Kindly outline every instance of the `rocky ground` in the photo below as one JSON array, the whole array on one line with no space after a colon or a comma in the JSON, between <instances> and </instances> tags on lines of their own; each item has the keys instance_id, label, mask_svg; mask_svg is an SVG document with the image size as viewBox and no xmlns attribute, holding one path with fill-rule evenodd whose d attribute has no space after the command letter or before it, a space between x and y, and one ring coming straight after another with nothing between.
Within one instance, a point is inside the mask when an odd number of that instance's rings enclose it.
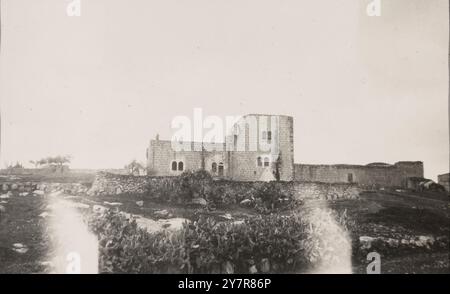
<instances>
[{"instance_id":1,"label":"rocky ground","mask_svg":"<svg viewBox=\"0 0 450 294\"><path fill-rule=\"evenodd\" d=\"M171 205L147 201L139 195L87 196L87 185L79 183L49 184L38 183L33 189L19 189L20 184L13 192L0 194L0 273L48 273L55 272L55 257L58 248L55 238L55 213L55 199L63 200L70 208L70 212L74 209L80 213L87 212L97 212L107 209L117 209L128 215L133 216L141 227L150 231L165 230L175 230L181 227L182 223L191 219L197 214L206 214L219 220L240 222L256 211L237 205L211 211L202 209L200 204L196 207L187 207L180 205ZM348 214L348 224L352 246L352 272L365 274L368 263L367 254L375 251L381 255L381 273L449 273L449 201L442 197L428 197L406 192L391 193L379 191L362 193L359 200L309 201L301 208L305 211L321 208ZM332 229L324 227L329 243L345 241L329 232L341 232L339 228ZM80 224L77 231L85 231ZM325 265L317 272L324 272ZM90 247L86 251L92 251Z\"/></svg>"}]
</instances>

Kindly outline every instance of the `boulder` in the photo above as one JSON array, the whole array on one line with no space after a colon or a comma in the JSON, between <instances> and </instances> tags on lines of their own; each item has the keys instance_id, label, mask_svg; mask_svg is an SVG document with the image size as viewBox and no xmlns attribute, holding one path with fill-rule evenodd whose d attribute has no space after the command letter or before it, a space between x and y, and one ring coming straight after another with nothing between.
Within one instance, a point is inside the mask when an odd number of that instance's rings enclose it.
<instances>
[{"instance_id":1,"label":"boulder","mask_svg":"<svg viewBox=\"0 0 450 294\"><path fill-rule=\"evenodd\" d=\"M0 205L0 215L2 213L6 213L6 208L4 206Z\"/></svg>"},{"instance_id":2,"label":"boulder","mask_svg":"<svg viewBox=\"0 0 450 294\"><path fill-rule=\"evenodd\" d=\"M109 209L105 207L100 205L94 205L93 207L93 211L96 213L103 213L107 210Z\"/></svg>"},{"instance_id":3,"label":"boulder","mask_svg":"<svg viewBox=\"0 0 450 294\"><path fill-rule=\"evenodd\" d=\"M249 268L249 272L250 274L254 274L258 273L258 271L255 265L254 265Z\"/></svg>"},{"instance_id":4,"label":"boulder","mask_svg":"<svg viewBox=\"0 0 450 294\"><path fill-rule=\"evenodd\" d=\"M222 218L226 220L232 220L233 218L231 214L229 213L228 213L224 215L221 215L221 219Z\"/></svg>"},{"instance_id":5,"label":"boulder","mask_svg":"<svg viewBox=\"0 0 450 294\"><path fill-rule=\"evenodd\" d=\"M242 206L250 206L252 202L250 199L245 199L241 201L240 204Z\"/></svg>"},{"instance_id":6,"label":"boulder","mask_svg":"<svg viewBox=\"0 0 450 294\"><path fill-rule=\"evenodd\" d=\"M167 210L163 209L165 210L159 210L154 212L154 215L157 217L161 218L165 218L169 217L169 213L170 214Z\"/></svg>"},{"instance_id":7,"label":"boulder","mask_svg":"<svg viewBox=\"0 0 450 294\"><path fill-rule=\"evenodd\" d=\"M137 201L136 203L139 207L143 207L144 203L144 201Z\"/></svg>"},{"instance_id":8,"label":"boulder","mask_svg":"<svg viewBox=\"0 0 450 294\"><path fill-rule=\"evenodd\" d=\"M222 272L226 274L234 274L234 268L233 264L229 261L226 261L222 266Z\"/></svg>"},{"instance_id":9,"label":"boulder","mask_svg":"<svg viewBox=\"0 0 450 294\"><path fill-rule=\"evenodd\" d=\"M44 212L39 215L39 216L43 218L45 218L51 215L47 212Z\"/></svg>"},{"instance_id":10,"label":"boulder","mask_svg":"<svg viewBox=\"0 0 450 294\"><path fill-rule=\"evenodd\" d=\"M112 202L104 201L103 203L106 205L113 206L115 207L123 205L123 203L117 202Z\"/></svg>"},{"instance_id":11,"label":"boulder","mask_svg":"<svg viewBox=\"0 0 450 294\"><path fill-rule=\"evenodd\" d=\"M11 185L11 190L16 191L14 190L18 190L19 186L19 185L15 183Z\"/></svg>"},{"instance_id":12,"label":"boulder","mask_svg":"<svg viewBox=\"0 0 450 294\"><path fill-rule=\"evenodd\" d=\"M14 245L13 243L13 247L12 250L18 253L23 254L27 252L28 252L28 250L27 246L20 243L15 243Z\"/></svg>"},{"instance_id":13,"label":"boulder","mask_svg":"<svg viewBox=\"0 0 450 294\"><path fill-rule=\"evenodd\" d=\"M192 198L191 204L196 205L202 206L206 206L207 205L207 201L203 198L194 198L193 200Z\"/></svg>"},{"instance_id":14,"label":"boulder","mask_svg":"<svg viewBox=\"0 0 450 294\"><path fill-rule=\"evenodd\" d=\"M4 195L0 195L0 199L6 199L10 198L10 195L8 194L2 194Z\"/></svg>"},{"instance_id":15,"label":"boulder","mask_svg":"<svg viewBox=\"0 0 450 294\"><path fill-rule=\"evenodd\" d=\"M375 239L375 238L367 236L360 236L359 240L360 244L360 248L363 249L370 249L372 247L372 243Z\"/></svg>"},{"instance_id":16,"label":"boulder","mask_svg":"<svg viewBox=\"0 0 450 294\"><path fill-rule=\"evenodd\" d=\"M33 194L37 196L41 196L45 195L45 192L41 190L37 190L33 191Z\"/></svg>"}]
</instances>

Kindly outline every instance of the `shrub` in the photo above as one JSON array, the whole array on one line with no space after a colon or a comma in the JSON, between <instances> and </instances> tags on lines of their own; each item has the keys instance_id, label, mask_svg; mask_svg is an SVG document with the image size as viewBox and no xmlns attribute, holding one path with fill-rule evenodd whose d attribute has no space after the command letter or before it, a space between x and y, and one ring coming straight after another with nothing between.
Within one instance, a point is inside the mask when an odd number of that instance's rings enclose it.
<instances>
[{"instance_id":1,"label":"shrub","mask_svg":"<svg viewBox=\"0 0 450 294\"><path fill-rule=\"evenodd\" d=\"M280 187L279 183L275 182L264 182L257 190L255 194L256 202L255 208L258 212L263 213L268 213L277 212L284 209L291 208L295 202L291 194L287 192L283 192Z\"/></svg>"},{"instance_id":2,"label":"shrub","mask_svg":"<svg viewBox=\"0 0 450 294\"><path fill-rule=\"evenodd\" d=\"M213 179L211 175L207 171L203 170L196 171L186 171L181 174L179 179L180 183L180 191L179 195L184 202L188 202L194 198L201 198L208 199L211 193L212 189Z\"/></svg>"},{"instance_id":3,"label":"shrub","mask_svg":"<svg viewBox=\"0 0 450 294\"><path fill-rule=\"evenodd\" d=\"M183 267L186 263L185 261L184 244L181 234L172 234L162 231L154 234L150 234L145 230L138 227L135 220L129 220L124 216L110 209L100 216L95 214L90 216L88 220L88 224L90 228L99 238L99 272L104 273L183 273Z\"/></svg>"},{"instance_id":4,"label":"shrub","mask_svg":"<svg viewBox=\"0 0 450 294\"><path fill-rule=\"evenodd\" d=\"M89 223L91 230L99 236L100 266L100 271L108 273L239 273L263 272L280 273L306 271L311 265L313 259L311 254L314 241L309 238L308 223L302 218L297 215L291 216L268 215L249 218L242 224L236 224L229 222L219 223L210 218L202 216L192 224L186 224L179 232L169 232L163 231L151 234L139 228L134 220L128 220L117 212L107 211L103 216L90 216Z\"/></svg>"}]
</instances>

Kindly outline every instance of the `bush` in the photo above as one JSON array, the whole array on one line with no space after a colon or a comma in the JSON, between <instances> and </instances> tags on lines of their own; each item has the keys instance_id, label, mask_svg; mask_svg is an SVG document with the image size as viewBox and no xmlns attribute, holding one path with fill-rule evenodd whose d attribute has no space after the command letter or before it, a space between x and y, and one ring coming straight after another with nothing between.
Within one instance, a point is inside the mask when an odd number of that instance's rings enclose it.
<instances>
[{"instance_id":1,"label":"bush","mask_svg":"<svg viewBox=\"0 0 450 294\"><path fill-rule=\"evenodd\" d=\"M258 212L263 213L269 213L278 212L295 206L295 201L290 193L282 191L278 182L264 182L261 187L258 188L255 194L256 201L255 208Z\"/></svg>"},{"instance_id":2,"label":"bush","mask_svg":"<svg viewBox=\"0 0 450 294\"><path fill-rule=\"evenodd\" d=\"M211 175L207 171L203 170L196 171L186 171L181 174L179 179L180 183L180 192L179 196L184 202L188 202L195 198L202 198L207 199L210 197L212 189L213 179Z\"/></svg>"},{"instance_id":3,"label":"bush","mask_svg":"<svg viewBox=\"0 0 450 294\"><path fill-rule=\"evenodd\" d=\"M245 273L263 272L280 273L306 271L313 259L310 248L315 244L308 236L308 224L300 217L295 215L287 217L276 215L253 217L248 219L242 224L236 224L228 222L218 223L211 218L201 217L193 223L184 225L183 229L177 232L169 232L163 231L151 234L139 228L134 220L128 220L117 212L108 211L103 215L90 216L89 223L91 230L99 236L100 266L100 272L109 273Z\"/></svg>"},{"instance_id":4,"label":"bush","mask_svg":"<svg viewBox=\"0 0 450 294\"><path fill-rule=\"evenodd\" d=\"M159 232L154 234L150 234L145 230L138 227L135 220L129 220L124 216L111 210L107 210L103 215L91 215L88 220L88 224L93 233L97 235L99 239L99 272L104 273L182 273L185 262L184 244L181 234L170 234L166 232Z\"/></svg>"}]
</instances>

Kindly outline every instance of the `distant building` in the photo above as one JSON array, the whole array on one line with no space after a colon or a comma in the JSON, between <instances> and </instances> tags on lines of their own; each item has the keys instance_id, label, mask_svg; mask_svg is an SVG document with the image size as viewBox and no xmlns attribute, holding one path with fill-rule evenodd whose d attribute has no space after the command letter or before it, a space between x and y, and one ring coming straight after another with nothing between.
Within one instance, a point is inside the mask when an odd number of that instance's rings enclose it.
<instances>
[{"instance_id":1,"label":"distant building","mask_svg":"<svg viewBox=\"0 0 450 294\"><path fill-rule=\"evenodd\" d=\"M450 173L445 173L447 174L438 175L438 184L442 185L446 190L448 193L450 190Z\"/></svg>"},{"instance_id":2,"label":"distant building","mask_svg":"<svg viewBox=\"0 0 450 294\"><path fill-rule=\"evenodd\" d=\"M290 181L304 181L334 183L357 183L361 185L395 186L406 187L408 177L424 177L423 163L418 161L414 162L398 162L392 165L384 163L374 163L366 165L320 165L294 164L294 150L293 117L280 115L251 114L242 117L232 128L229 134L225 136L224 143L182 142L173 142L169 140L159 140L159 136L150 141L150 145L147 151L147 167L149 175L162 176L176 176L187 170L194 170L203 169L209 171L214 177L240 181L269 181L273 180Z\"/></svg>"}]
</instances>

